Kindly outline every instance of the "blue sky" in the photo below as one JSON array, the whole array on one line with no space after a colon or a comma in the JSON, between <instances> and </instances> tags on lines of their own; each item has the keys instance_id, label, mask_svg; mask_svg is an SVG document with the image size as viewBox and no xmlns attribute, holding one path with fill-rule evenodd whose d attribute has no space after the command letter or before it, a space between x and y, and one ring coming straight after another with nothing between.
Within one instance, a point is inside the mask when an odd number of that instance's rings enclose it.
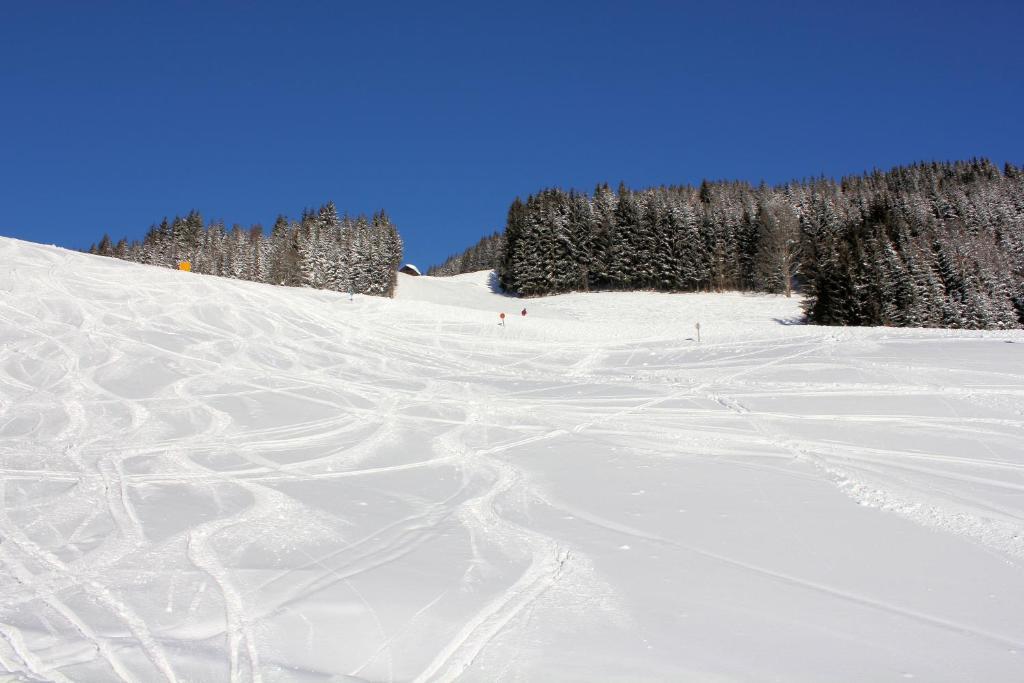
<instances>
[{"instance_id":1,"label":"blue sky","mask_svg":"<svg viewBox=\"0 0 1024 683\"><path fill-rule=\"evenodd\" d=\"M138 238L159 219L197 208L208 218L269 226L278 212L294 216L329 199L353 213L387 209L406 241L406 259L425 267L461 250L503 224L510 200L553 185L591 190L596 183L624 181L633 187L697 182L706 177L775 182L822 174L834 176L915 161L980 156L1024 165L1024 50L1020 50L1024 3L896 2L873 3L620 2L612 3L347 3L343 2L203 3L8 2L0 8L0 234L80 249L102 236Z\"/></svg>"}]
</instances>

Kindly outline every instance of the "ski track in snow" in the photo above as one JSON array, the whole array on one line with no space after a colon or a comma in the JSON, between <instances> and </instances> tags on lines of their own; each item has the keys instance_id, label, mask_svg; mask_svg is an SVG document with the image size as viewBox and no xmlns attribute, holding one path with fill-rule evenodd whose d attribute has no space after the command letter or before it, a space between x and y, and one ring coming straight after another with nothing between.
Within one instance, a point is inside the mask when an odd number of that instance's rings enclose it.
<instances>
[{"instance_id":1,"label":"ski track in snow","mask_svg":"<svg viewBox=\"0 0 1024 683\"><path fill-rule=\"evenodd\" d=\"M799 301L767 296L595 293L529 301L530 316L497 325L497 312L516 312L522 303L490 292L486 273L443 279L401 277L395 301L271 287L128 264L0 238L0 449L0 671L30 681L538 680L831 679L1021 680L1024 667L1024 333L816 328L793 324ZM699 315L703 341L690 338Z\"/></svg>"}]
</instances>

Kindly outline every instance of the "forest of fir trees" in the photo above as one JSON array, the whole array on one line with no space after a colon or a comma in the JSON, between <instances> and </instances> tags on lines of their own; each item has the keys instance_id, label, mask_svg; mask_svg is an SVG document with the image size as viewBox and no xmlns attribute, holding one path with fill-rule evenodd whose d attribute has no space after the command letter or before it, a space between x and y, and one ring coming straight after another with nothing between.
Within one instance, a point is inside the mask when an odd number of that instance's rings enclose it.
<instances>
[{"instance_id":1,"label":"forest of fir trees","mask_svg":"<svg viewBox=\"0 0 1024 683\"><path fill-rule=\"evenodd\" d=\"M501 260L504 246L504 236L500 231L484 237L477 243L462 253L450 256L440 265L431 266L425 273L429 276L449 276L479 271L496 269Z\"/></svg>"},{"instance_id":2,"label":"forest of fir trees","mask_svg":"<svg viewBox=\"0 0 1024 683\"><path fill-rule=\"evenodd\" d=\"M306 210L297 222L280 215L267 236L259 224L247 229L237 224L229 230L221 223L205 224L201 215L196 211L152 227L141 242L129 242L125 238L114 244L107 234L88 250L92 253L176 269L183 260L189 262L193 272L278 285L315 288L382 296L393 296L397 278L396 272L402 255L402 240L396 228L383 211L372 216L340 217L332 201L316 210Z\"/></svg>"},{"instance_id":3,"label":"forest of fir trees","mask_svg":"<svg viewBox=\"0 0 1024 683\"><path fill-rule=\"evenodd\" d=\"M1024 171L1007 163L1002 171L985 159L964 162L919 164L835 180L821 178L771 187L740 182L704 182L700 187L676 186L633 191L621 184L616 192L602 184L591 194L550 189L511 204L496 269L503 289L529 297L588 290L727 291L790 293L795 286L800 291L808 323L830 325L870 325L1000 329L1024 327ZM448 260L456 270L460 256Z\"/></svg>"}]
</instances>

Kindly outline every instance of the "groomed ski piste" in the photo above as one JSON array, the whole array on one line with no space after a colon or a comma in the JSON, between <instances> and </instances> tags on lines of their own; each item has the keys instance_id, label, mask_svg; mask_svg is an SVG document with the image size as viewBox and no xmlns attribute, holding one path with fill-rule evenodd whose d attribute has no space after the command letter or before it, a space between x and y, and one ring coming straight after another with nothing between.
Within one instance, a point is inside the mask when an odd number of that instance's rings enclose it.
<instances>
[{"instance_id":1,"label":"groomed ski piste","mask_svg":"<svg viewBox=\"0 0 1024 683\"><path fill-rule=\"evenodd\" d=\"M493 292L487 272L444 279L401 275L395 300L260 285L150 267L0 238L0 669L3 680L34 681L1017 681L1024 680L1024 333L801 326L798 298L728 294L587 293L522 301Z\"/></svg>"}]
</instances>

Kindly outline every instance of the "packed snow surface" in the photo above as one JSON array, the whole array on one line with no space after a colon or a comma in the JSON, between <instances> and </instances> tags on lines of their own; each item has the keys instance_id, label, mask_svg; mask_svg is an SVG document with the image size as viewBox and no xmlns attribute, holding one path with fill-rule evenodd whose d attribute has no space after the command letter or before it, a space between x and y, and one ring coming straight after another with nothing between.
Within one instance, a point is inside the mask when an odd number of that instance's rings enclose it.
<instances>
[{"instance_id":1,"label":"packed snow surface","mask_svg":"<svg viewBox=\"0 0 1024 683\"><path fill-rule=\"evenodd\" d=\"M1022 681L1024 670L1024 333L820 328L800 325L798 299L724 294L590 293L523 301L493 293L487 272L445 279L400 277L396 300L260 285L142 266L0 238L0 667L13 680L92 681L592 681L900 681Z\"/></svg>"}]
</instances>

